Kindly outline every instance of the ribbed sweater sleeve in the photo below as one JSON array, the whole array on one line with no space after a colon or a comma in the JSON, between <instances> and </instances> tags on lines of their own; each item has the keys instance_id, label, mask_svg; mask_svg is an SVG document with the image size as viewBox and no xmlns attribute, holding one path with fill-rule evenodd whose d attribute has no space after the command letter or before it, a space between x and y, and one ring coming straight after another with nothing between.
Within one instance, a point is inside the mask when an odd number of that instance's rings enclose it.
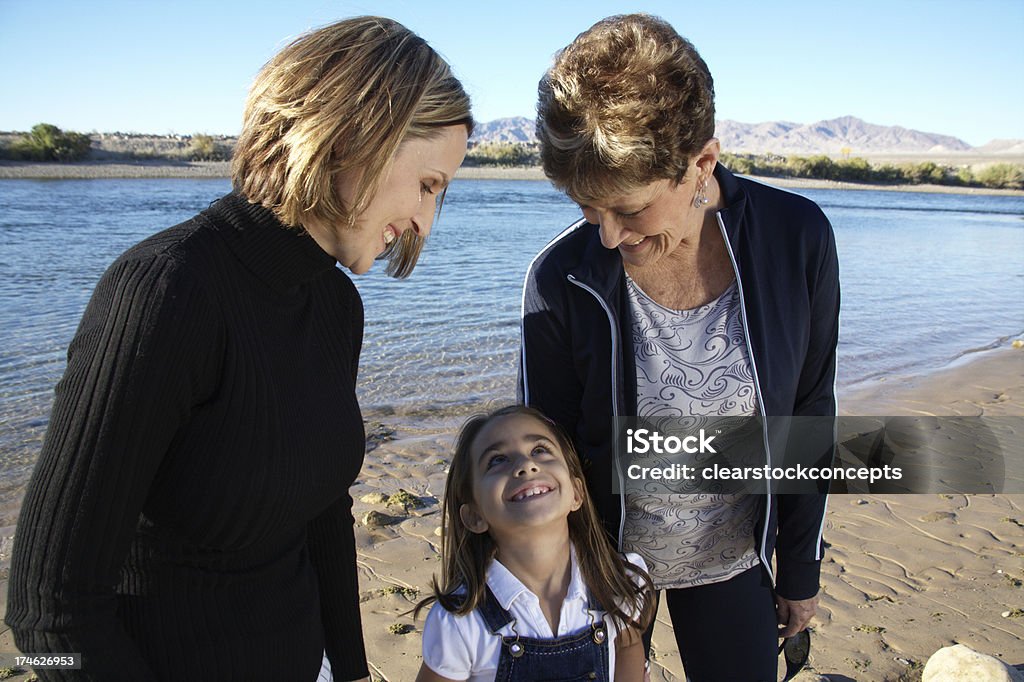
<instances>
[{"instance_id":1,"label":"ribbed sweater sleeve","mask_svg":"<svg viewBox=\"0 0 1024 682\"><path fill-rule=\"evenodd\" d=\"M362 679L369 676L360 617L358 574L355 558L354 519L351 512L352 498L347 492L308 526L308 543L312 562L318 577L326 653L331 664L332 674L337 681ZM361 301L356 297L349 315L352 320L353 337L352 380L355 384L362 339L363 313Z\"/></svg>"},{"instance_id":2,"label":"ribbed sweater sleeve","mask_svg":"<svg viewBox=\"0 0 1024 682\"><path fill-rule=\"evenodd\" d=\"M168 254L149 250L134 258L131 251L112 265L96 288L69 350L67 370L58 385L44 446L23 503L13 554L7 620L23 653L80 653L89 671L37 670L42 680L146 681L157 678L117 618L116 584L148 492L171 440L192 409L215 386L219 339L217 317L195 281Z\"/></svg>"},{"instance_id":3,"label":"ribbed sweater sleeve","mask_svg":"<svg viewBox=\"0 0 1024 682\"><path fill-rule=\"evenodd\" d=\"M337 681L362 679L368 675L359 608L359 589L353 526L354 522L351 512L351 497L346 494L319 517L309 524L309 544L311 559L318 576L326 652L331 664L332 674Z\"/></svg>"}]
</instances>

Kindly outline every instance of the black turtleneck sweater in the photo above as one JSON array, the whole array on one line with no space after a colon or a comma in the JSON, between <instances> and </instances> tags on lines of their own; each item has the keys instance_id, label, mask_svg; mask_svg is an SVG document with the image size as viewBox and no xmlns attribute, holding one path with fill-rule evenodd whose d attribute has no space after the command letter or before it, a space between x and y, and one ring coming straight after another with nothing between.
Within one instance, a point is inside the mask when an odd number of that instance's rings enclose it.
<instances>
[{"instance_id":1,"label":"black turtleneck sweater","mask_svg":"<svg viewBox=\"0 0 1024 682\"><path fill-rule=\"evenodd\" d=\"M356 288L309 236L283 227L269 211L230 194L193 219L147 239L121 256L100 280L69 349L67 370L59 384L44 446L23 503L14 546L7 620L23 653L81 653L82 671L39 670L43 680L234 680L315 681L325 647L338 681L367 676L360 620L350 487L362 464L365 434L354 390L364 319Z\"/></svg>"}]
</instances>

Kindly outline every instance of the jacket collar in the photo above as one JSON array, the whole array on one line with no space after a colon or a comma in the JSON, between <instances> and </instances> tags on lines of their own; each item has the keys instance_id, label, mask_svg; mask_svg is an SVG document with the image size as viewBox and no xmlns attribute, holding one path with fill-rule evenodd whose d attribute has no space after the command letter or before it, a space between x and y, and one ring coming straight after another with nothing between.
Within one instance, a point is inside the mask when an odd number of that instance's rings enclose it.
<instances>
[{"instance_id":1,"label":"jacket collar","mask_svg":"<svg viewBox=\"0 0 1024 682\"><path fill-rule=\"evenodd\" d=\"M214 227L223 237L232 251L248 270L276 291L286 293L326 272L335 268L336 260L321 249L307 233L299 228L289 227L280 222L270 209L250 202L239 194L232 192L214 203L204 213Z\"/></svg>"},{"instance_id":2,"label":"jacket collar","mask_svg":"<svg viewBox=\"0 0 1024 682\"><path fill-rule=\"evenodd\" d=\"M593 289L605 300L612 300L614 294L624 282L624 270L618 249L607 249L602 245L597 225L584 222L579 228L588 232L587 238L580 261L576 266L568 269L567 273L582 283Z\"/></svg>"},{"instance_id":3,"label":"jacket collar","mask_svg":"<svg viewBox=\"0 0 1024 682\"><path fill-rule=\"evenodd\" d=\"M741 237L743 218L746 208L747 196L741 184L734 174L732 173L719 162L715 169L714 174L721 190L724 207L718 212L724 225L730 243L734 250Z\"/></svg>"}]
</instances>

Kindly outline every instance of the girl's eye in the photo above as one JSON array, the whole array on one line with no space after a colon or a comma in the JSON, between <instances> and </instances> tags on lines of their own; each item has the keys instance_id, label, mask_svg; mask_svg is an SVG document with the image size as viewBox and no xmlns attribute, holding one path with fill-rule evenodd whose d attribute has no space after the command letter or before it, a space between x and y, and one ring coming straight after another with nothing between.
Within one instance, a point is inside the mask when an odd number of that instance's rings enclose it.
<instances>
[{"instance_id":1,"label":"girl's eye","mask_svg":"<svg viewBox=\"0 0 1024 682\"><path fill-rule=\"evenodd\" d=\"M425 183L421 183L421 193L434 194L432 186L429 185Z\"/></svg>"},{"instance_id":2,"label":"girl's eye","mask_svg":"<svg viewBox=\"0 0 1024 682\"><path fill-rule=\"evenodd\" d=\"M486 469L489 469L495 466L506 462L508 458L502 454L496 454L488 459L486 465Z\"/></svg>"},{"instance_id":3,"label":"girl's eye","mask_svg":"<svg viewBox=\"0 0 1024 682\"><path fill-rule=\"evenodd\" d=\"M550 448L544 445L536 445L533 451L533 454L551 455L552 453Z\"/></svg>"}]
</instances>

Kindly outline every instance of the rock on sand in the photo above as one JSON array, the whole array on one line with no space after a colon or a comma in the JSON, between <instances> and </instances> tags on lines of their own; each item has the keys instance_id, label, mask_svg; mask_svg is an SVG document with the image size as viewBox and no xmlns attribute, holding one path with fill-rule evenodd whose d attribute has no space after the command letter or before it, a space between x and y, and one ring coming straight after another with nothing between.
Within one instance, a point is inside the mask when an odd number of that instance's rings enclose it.
<instances>
[{"instance_id":1,"label":"rock on sand","mask_svg":"<svg viewBox=\"0 0 1024 682\"><path fill-rule=\"evenodd\" d=\"M1009 667L998 659L979 653L964 645L959 644L940 649L929 658L922 675L922 682L1024 682L1024 674Z\"/></svg>"}]
</instances>

